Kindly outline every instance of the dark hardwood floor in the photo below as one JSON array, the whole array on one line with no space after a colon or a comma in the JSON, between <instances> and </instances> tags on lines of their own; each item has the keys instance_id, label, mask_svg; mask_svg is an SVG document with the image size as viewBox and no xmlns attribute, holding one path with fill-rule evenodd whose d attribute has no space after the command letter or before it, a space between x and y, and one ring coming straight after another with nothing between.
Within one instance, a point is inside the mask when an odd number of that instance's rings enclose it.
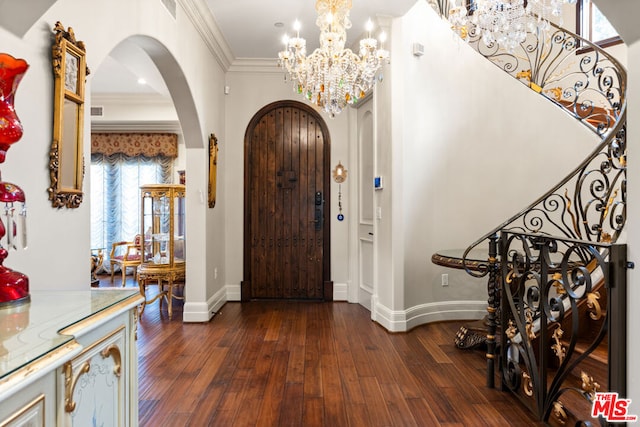
<instances>
[{"instance_id":1,"label":"dark hardwood floor","mask_svg":"<svg viewBox=\"0 0 640 427\"><path fill-rule=\"evenodd\" d=\"M369 312L357 304L265 301L245 303L228 302L207 324L185 324L181 322L182 304L174 305L174 320L167 319L166 304L160 312L157 302L148 306L138 323L139 375L139 418L141 426L467 426L543 426L510 394L485 387L485 361L483 353L457 350L453 343L454 333L463 322L445 322L420 326L407 333L392 334L371 320Z\"/></svg>"}]
</instances>

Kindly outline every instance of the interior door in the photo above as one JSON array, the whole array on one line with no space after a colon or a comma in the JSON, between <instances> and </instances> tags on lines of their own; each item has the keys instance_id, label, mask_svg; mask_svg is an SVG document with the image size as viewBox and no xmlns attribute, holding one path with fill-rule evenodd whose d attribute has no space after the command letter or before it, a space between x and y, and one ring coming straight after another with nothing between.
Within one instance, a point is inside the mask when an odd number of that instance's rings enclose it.
<instances>
[{"instance_id":1,"label":"interior door","mask_svg":"<svg viewBox=\"0 0 640 427\"><path fill-rule=\"evenodd\" d=\"M358 183L359 187L358 230L358 249L359 253L358 260L359 276L358 291L358 302L371 311L371 300L374 290L373 286L374 256L374 196L373 192L374 160L373 116L372 111L373 103L371 98L358 108L358 136L359 172Z\"/></svg>"},{"instance_id":2,"label":"interior door","mask_svg":"<svg viewBox=\"0 0 640 427\"><path fill-rule=\"evenodd\" d=\"M329 221L329 167L330 141L326 125L316 111L304 104L293 101L281 101L267 106L258 112L249 124L245 136L245 203L244 280L242 286L242 299L322 299L331 300L333 292L330 280Z\"/></svg>"}]
</instances>

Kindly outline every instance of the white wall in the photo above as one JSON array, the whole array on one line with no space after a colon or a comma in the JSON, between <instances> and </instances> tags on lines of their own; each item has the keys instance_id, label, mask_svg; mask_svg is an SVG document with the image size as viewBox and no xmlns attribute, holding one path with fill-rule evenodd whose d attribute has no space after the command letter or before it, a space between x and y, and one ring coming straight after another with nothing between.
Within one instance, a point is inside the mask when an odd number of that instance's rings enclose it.
<instances>
[{"instance_id":1,"label":"white wall","mask_svg":"<svg viewBox=\"0 0 640 427\"><path fill-rule=\"evenodd\" d=\"M212 296L222 288L222 282L212 280L212 265L223 265L224 251L208 242L224 242L222 210L213 212L200 202L199 192L206 188L207 178L206 138L208 129L224 130L224 99L217 87L222 87L223 70L183 9L179 7L176 20L166 10L161 2L150 0L117 0L87 3L81 0L59 0L20 38L0 27L0 41L4 52L26 59L30 67L17 92L16 108L24 126L24 136L9 152L7 160L1 167L3 179L20 185L25 192L28 202L29 249L11 254L6 265L29 275L31 290L54 289L89 289L89 252L90 202L87 197L78 209L52 209L46 190L49 186L49 150L51 146L53 78L50 56L52 29L56 21L73 28L77 38L86 44L88 67L95 69L109 52L122 40L132 37L150 54L168 83L184 131L190 184L187 190L188 239L187 254L187 299L185 318L193 306L198 320L208 320ZM90 120L85 121L85 162L89 159ZM89 177L87 173L84 186L85 194L89 193ZM91 75L87 83L90 92ZM223 175L219 184L225 185ZM87 111L91 103L87 100Z\"/></svg>"},{"instance_id":2,"label":"white wall","mask_svg":"<svg viewBox=\"0 0 640 427\"><path fill-rule=\"evenodd\" d=\"M154 122L160 125L168 126L173 123L178 121L178 117L173 104L171 100L158 95L138 96L115 96L99 95L97 96L90 94L92 106L103 107L103 115L99 117L91 117L91 120L94 125L103 126L114 122L121 123L138 123L143 122L147 123Z\"/></svg>"},{"instance_id":3,"label":"white wall","mask_svg":"<svg viewBox=\"0 0 640 427\"><path fill-rule=\"evenodd\" d=\"M225 190L226 198L226 258L225 279L230 300L240 300L240 283L243 279L244 148L244 138L246 129L251 119L259 109L272 102L287 99L306 102L303 97L293 92L291 83L284 81L282 72L278 71L274 61L269 71L268 67L264 72L232 71L228 73L226 83L229 87L229 93L226 97L226 133L220 144L221 161L227 165ZM356 213L344 212L347 219L343 222L337 221L337 186L332 180L331 189L331 259L332 279L334 283L334 298L343 300L347 298L347 288L351 283L349 266L351 259L347 251L349 231L356 219ZM332 169L340 160L348 170L351 162L348 147L348 116L347 111L333 119L321 112L330 132L331 142L331 165ZM347 206L349 198L348 186L343 186L343 206Z\"/></svg>"}]
</instances>

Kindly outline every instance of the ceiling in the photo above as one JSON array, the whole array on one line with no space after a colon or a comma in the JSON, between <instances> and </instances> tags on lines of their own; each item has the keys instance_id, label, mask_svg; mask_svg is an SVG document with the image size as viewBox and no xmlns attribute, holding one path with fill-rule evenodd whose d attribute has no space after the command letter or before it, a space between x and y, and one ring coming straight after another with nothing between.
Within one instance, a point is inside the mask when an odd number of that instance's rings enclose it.
<instances>
[{"instance_id":1,"label":"ceiling","mask_svg":"<svg viewBox=\"0 0 640 427\"><path fill-rule=\"evenodd\" d=\"M318 45L319 30L315 23L317 17L314 0L205 0L236 58L276 58L278 51L282 50L282 36L287 32L292 36L294 21L299 20L301 24L300 34L307 42L309 52ZM347 43L355 41L365 32L365 25L368 19L375 21L377 15L396 17L404 15L417 0L353 0L350 15L352 26L347 35ZM277 22L285 26L277 27Z\"/></svg>"},{"instance_id":2,"label":"ceiling","mask_svg":"<svg viewBox=\"0 0 640 427\"><path fill-rule=\"evenodd\" d=\"M300 36L306 38L308 53L317 47L319 32L315 22L317 15L315 11L315 0L204 0L209 8L235 59L275 59L282 48L282 36L287 32L292 35L293 24L297 18L301 24ZM117 46L114 50L93 73L91 82L92 96L132 94L143 95L159 95L168 98L168 92L159 73L147 55L139 48L131 43L124 42ZM377 16L385 16L396 17L404 15L418 0L353 0L350 15L352 27L347 34L347 45L355 42L363 35L366 21L370 19L375 22ZM142 85L137 82L142 77L147 83Z\"/></svg>"}]
</instances>

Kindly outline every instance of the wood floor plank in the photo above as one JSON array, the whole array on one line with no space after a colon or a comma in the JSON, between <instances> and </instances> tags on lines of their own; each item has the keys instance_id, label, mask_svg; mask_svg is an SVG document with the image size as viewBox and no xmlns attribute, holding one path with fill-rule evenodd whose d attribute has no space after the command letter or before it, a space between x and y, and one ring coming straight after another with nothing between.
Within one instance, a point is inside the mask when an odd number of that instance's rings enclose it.
<instances>
[{"instance_id":1,"label":"wood floor plank","mask_svg":"<svg viewBox=\"0 0 640 427\"><path fill-rule=\"evenodd\" d=\"M367 402L370 413L370 418L375 425L392 425L391 416L389 412L389 409L386 403L379 383L375 377L364 377L361 381L364 393L367 397Z\"/></svg>"},{"instance_id":2,"label":"wood floor plank","mask_svg":"<svg viewBox=\"0 0 640 427\"><path fill-rule=\"evenodd\" d=\"M302 384L305 380L305 350L304 346L296 345L290 349L287 368L286 383L297 383Z\"/></svg>"},{"instance_id":3,"label":"wood floor plank","mask_svg":"<svg viewBox=\"0 0 640 427\"><path fill-rule=\"evenodd\" d=\"M322 427L326 425L324 421L324 406L323 401L321 397L311 397L304 399L304 405L303 420L301 425L307 427Z\"/></svg>"},{"instance_id":4,"label":"wood floor plank","mask_svg":"<svg viewBox=\"0 0 640 427\"><path fill-rule=\"evenodd\" d=\"M416 422L420 426L439 426L440 424L436 416L431 409L429 402L427 402L425 398L411 398L407 400L407 404L410 410L412 415Z\"/></svg>"},{"instance_id":5,"label":"wood floor plank","mask_svg":"<svg viewBox=\"0 0 640 427\"><path fill-rule=\"evenodd\" d=\"M324 418L326 425L333 425L335 426L346 425L346 411L344 403L345 399L338 367L337 359L334 354L325 354L321 356L321 371L322 391L324 407Z\"/></svg>"},{"instance_id":6,"label":"wood floor plank","mask_svg":"<svg viewBox=\"0 0 640 427\"><path fill-rule=\"evenodd\" d=\"M283 401L280 409L279 422L280 426L286 427L287 426L301 426L302 424L304 409L304 397L303 399L304 392L302 383L286 383L283 395Z\"/></svg>"},{"instance_id":7,"label":"wood floor plank","mask_svg":"<svg viewBox=\"0 0 640 427\"><path fill-rule=\"evenodd\" d=\"M347 417L347 422L349 426L372 426L376 425L374 421L371 420L370 416L370 412L367 403L357 403L348 401L345 402L345 406Z\"/></svg>"},{"instance_id":8,"label":"wood floor plank","mask_svg":"<svg viewBox=\"0 0 640 427\"><path fill-rule=\"evenodd\" d=\"M443 322L419 326L406 333L390 333L371 320L369 312L358 304L273 301L226 303L210 322L202 324L180 323L182 304L175 304L173 320L168 318L166 303L160 310L156 302L148 306L138 324L139 385L139 425L143 427L172 426L291 426L318 427L403 426L465 427L544 426L511 395L485 386L486 362L483 352L458 350L453 343L455 333L463 322Z\"/></svg>"},{"instance_id":9,"label":"wood floor plank","mask_svg":"<svg viewBox=\"0 0 640 427\"><path fill-rule=\"evenodd\" d=\"M285 383L288 360L288 353L284 352L276 352L273 358L268 378L260 408L258 419L266 425L279 425L280 411L283 401L283 397L285 390Z\"/></svg>"},{"instance_id":10,"label":"wood floor plank","mask_svg":"<svg viewBox=\"0 0 640 427\"><path fill-rule=\"evenodd\" d=\"M394 425L411 427L409 426L420 426L416 421L412 414L407 401L404 397L402 391L397 383L381 383L380 386L383 397L385 400L387 408Z\"/></svg>"}]
</instances>

